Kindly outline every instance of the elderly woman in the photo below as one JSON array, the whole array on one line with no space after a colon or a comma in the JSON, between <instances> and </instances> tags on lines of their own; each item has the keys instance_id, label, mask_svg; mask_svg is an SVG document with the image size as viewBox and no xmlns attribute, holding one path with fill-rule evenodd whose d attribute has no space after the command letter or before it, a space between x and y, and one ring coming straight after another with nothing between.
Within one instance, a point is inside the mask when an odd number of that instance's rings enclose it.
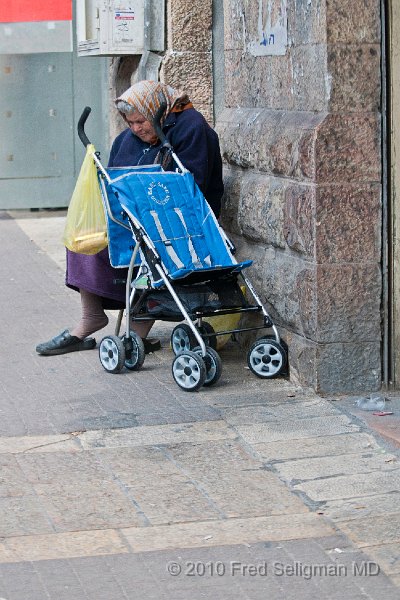
<instances>
[{"instance_id":1,"label":"elderly woman","mask_svg":"<svg viewBox=\"0 0 400 600\"><path fill-rule=\"evenodd\" d=\"M108 167L119 167L162 163L165 170L176 168L171 162L165 163L160 143L153 127L153 120L161 104L166 103L166 110L161 121L162 129L184 166L190 171L216 216L219 216L223 191L222 164L217 133L207 124L203 116L195 109L186 94L167 85L151 81L142 81L132 86L114 102L128 126L114 141L111 150ZM119 309L125 307L125 286L116 284L114 280L121 280L125 274L122 269L115 269L111 266L107 248L97 254L89 256L67 251L66 285L80 292L81 302L81 319L71 330L67 329L48 341L38 345L35 350L42 355L52 355L95 348L96 340L89 336L109 324L105 309ZM141 337L145 338L153 323L143 323L132 326ZM145 342L145 350L156 349Z\"/></svg>"}]
</instances>

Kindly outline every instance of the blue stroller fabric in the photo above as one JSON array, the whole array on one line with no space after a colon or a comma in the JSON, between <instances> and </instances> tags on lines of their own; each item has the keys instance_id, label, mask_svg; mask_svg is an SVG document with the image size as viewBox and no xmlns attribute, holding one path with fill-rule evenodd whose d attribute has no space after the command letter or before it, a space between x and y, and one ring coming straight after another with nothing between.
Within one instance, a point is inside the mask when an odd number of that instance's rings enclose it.
<instances>
[{"instance_id":1,"label":"blue stroller fabric","mask_svg":"<svg viewBox=\"0 0 400 600\"><path fill-rule=\"evenodd\" d=\"M127 217L124 213L118 198L112 188L104 178L100 177L100 186L105 207L106 220L108 233L108 240L110 263L115 268L124 268L129 266L135 241L132 236L132 232L129 226ZM141 171L161 172L161 165L149 165L151 166L131 167L122 168L118 167L107 168L106 170L111 179L115 179L124 175ZM137 264L140 265L140 259L138 255Z\"/></svg>"},{"instance_id":2,"label":"blue stroller fabric","mask_svg":"<svg viewBox=\"0 0 400 600\"><path fill-rule=\"evenodd\" d=\"M183 278L194 272L216 270L230 268L233 273L250 265L252 261L237 263L230 252L222 235L217 221L212 211L195 182L191 173L166 172L155 168L147 170L132 170L122 173L107 184L107 192L112 213L120 212L118 217L121 221L121 208L139 221L155 248L170 279L174 280ZM114 226L124 229L109 219L109 245L110 261L113 266L126 266L126 237L116 232ZM130 238L128 244L130 257L132 253L132 234L125 229ZM154 288L163 284L161 279L153 281ZM108 169L110 176L114 175L114 170Z\"/></svg>"}]
</instances>

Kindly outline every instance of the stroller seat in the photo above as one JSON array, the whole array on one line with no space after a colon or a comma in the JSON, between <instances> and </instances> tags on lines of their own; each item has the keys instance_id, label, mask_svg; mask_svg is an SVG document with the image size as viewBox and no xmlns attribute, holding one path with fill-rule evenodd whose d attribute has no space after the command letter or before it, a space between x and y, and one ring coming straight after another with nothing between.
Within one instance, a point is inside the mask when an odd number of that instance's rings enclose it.
<instances>
[{"instance_id":1,"label":"stroller seat","mask_svg":"<svg viewBox=\"0 0 400 600\"><path fill-rule=\"evenodd\" d=\"M121 207L130 220L142 228L148 241L148 246L155 250L171 280L186 278L194 274L190 281L204 281L222 274L237 272L252 264L250 260L239 263L233 257L228 246L228 241L203 195L197 186L191 173L178 173L164 172L156 164L155 168L127 170L110 181L107 185L107 193L112 214L115 220L111 218L112 226L121 228ZM132 231L124 229L124 240L113 232L111 236L109 249L111 264L115 267L128 266L132 248ZM163 285L162 280L157 277L152 284L155 288ZM149 262L141 247L141 259ZM109 175L114 175L114 169L108 169ZM220 272L212 275L211 270ZM126 243L130 236L130 243Z\"/></svg>"}]
</instances>

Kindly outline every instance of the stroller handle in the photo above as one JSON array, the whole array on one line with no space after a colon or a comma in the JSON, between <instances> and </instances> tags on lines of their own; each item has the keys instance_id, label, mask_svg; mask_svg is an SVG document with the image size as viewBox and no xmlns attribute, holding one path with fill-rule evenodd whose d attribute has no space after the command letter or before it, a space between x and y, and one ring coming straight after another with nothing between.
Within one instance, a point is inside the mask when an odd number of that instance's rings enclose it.
<instances>
[{"instance_id":1,"label":"stroller handle","mask_svg":"<svg viewBox=\"0 0 400 600\"><path fill-rule=\"evenodd\" d=\"M164 148L173 149L162 130L160 121L164 113L167 106L167 103L162 103L154 117L153 122L154 129ZM79 119L77 128L79 137L82 143L85 147L91 143L89 139L85 133L84 128L87 119L91 111L91 108L87 106L84 109Z\"/></svg>"},{"instance_id":2,"label":"stroller handle","mask_svg":"<svg viewBox=\"0 0 400 600\"><path fill-rule=\"evenodd\" d=\"M172 146L167 139L166 136L162 130L160 121L164 113L168 103L163 102L160 106L155 115L153 121L153 126L158 138L161 142L163 147L172 150Z\"/></svg>"},{"instance_id":3,"label":"stroller handle","mask_svg":"<svg viewBox=\"0 0 400 600\"><path fill-rule=\"evenodd\" d=\"M86 135L84 129L85 123L91 111L91 108L87 106L88 107L85 107L79 119L77 127L78 135L83 145L86 147L91 144L90 140L89 139Z\"/></svg>"}]
</instances>

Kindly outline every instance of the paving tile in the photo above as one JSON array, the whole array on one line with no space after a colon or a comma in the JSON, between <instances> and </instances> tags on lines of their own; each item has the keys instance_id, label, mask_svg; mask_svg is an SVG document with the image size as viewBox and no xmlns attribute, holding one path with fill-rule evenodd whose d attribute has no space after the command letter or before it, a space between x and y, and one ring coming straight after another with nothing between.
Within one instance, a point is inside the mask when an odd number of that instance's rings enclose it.
<instances>
[{"instance_id":1,"label":"paving tile","mask_svg":"<svg viewBox=\"0 0 400 600\"><path fill-rule=\"evenodd\" d=\"M24 600L29 598L29 600L47 600L51 598L46 591L45 584L38 575L35 565L27 563L0 565L0 571L3 584L5 590L4 595L4 600Z\"/></svg>"},{"instance_id":2,"label":"paving tile","mask_svg":"<svg viewBox=\"0 0 400 600\"><path fill-rule=\"evenodd\" d=\"M340 560L348 569L348 574L367 598L376 598L380 600L393 600L399 596L399 590L393 584L390 578L385 575L378 564L369 556L369 549L365 547L365 552L355 550L353 553L345 553L340 556Z\"/></svg>"},{"instance_id":3,"label":"paving tile","mask_svg":"<svg viewBox=\"0 0 400 600\"><path fill-rule=\"evenodd\" d=\"M187 472L193 473L195 477L207 472L207 473L214 472L218 473L235 471L240 470L252 470L262 468L262 462L250 455L238 441L231 439L225 439L221 440L207 440L207 442L186 444L171 444L163 448L167 457L175 462L179 467Z\"/></svg>"},{"instance_id":4,"label":"paving tile","mask_svg":"<svg viewBox=\"0 0 400 600\"><path fill-rule=\"evenodd\" d=\"M292 494L273 474L269 473L262 468L262 463L254 459L234 440L211 441L206 444L184 444L169 446L164 449L165 453L192 479L196 482L212 501L219 507L223 514L230 517L281 514L285 511L292 512L300 512L307 510L301 501Z\"/></svg>"},{"instance_id":5,"label":"paving tile","mask_svg":"<svg viewBox=\"0 0 400 600\"><path fill-rule=\"evenodd\" d=\"M340 525L341 529L357 546L361 548L369 546L374 546L383 544L396 543L400 542L400 512L386 515L377 516L373 518L362 518L350 521L342 521Z\"/></svg>"},{"instance_id":6,"label":"paving tile","mask_svg":"<svg viewBox=\"0 0 400 600\"><path fill-rule=\"evenodd\" d=\"M175 481L171 484L154 481L142 487L135 486L129 489L132 497L143 512L152 525L156 525L195 521L213 520L219 518L224 515L218 504L211 499L190 481Z\"/></svg>"},{"instance_id":7,"label":"paving tile","mask_svg":"<svg viewBox=\"0 0 400 600\"><path fill-rule=\"evenodd\" d=\"M107 484L103 486L84 486L80 485L72 486L66 485L59 489L55 486L34 486L39 498L44 509L54 525L55 531L75 531L113 528L135 526L143 526L143 520L134 503L127 494L123 494L116 485Z\"/></svg>"},{"instance_id":8,"label":"paving tile","mask_svg":"<svg viewBox=\"0 0 400 600\"><path fill-rule=\"evenodd\" d=\"M40 580L45 590L45 598L64 600L69 600L73 599L80 600L87 600L87 596L84 585L74 570L68 560L58 561L44 560L46 561L38 561L32 564L35 570L36 578ZM32 581L30 586L34 587L34 581Z\"/></svg>"},{"instance_id":9,"label":"paving tile","mask_svg":"<svg viewBox=\"0 0 400 600\"><path fill-rule=\"evenodd\" d=\"M293 486L294 489L304 492L312 501L325 501L376 495L382 493L397 492L400 488L400 477L397 471L393 472L389 471L382 473L374 471L369 474L367 478L365 474L357 474L345 476L338 476L304 482Z\"/></svg>"},{"instance_id":10,"label":"paving tile","mask_svg":"<svg viewBox=\"0 0 400 600\"><path fill-rule=\"evenodd\" d=\"M122 553L129 551L118 532L112 530L88 531L70 532L53 534L15 537L0 540L0 563L13 563L84 556L91 556Z\"/></svg>"},{"instance_id":11,"label":"paving tile","mask_svg":"<svg viewBox=\"0 0 400 600\"><path fill-rule=\"evenodd\" d=\"M361 451L366 452L381 449L381 447L370 433L346 433L329 436L302 438L300 442L288 444L286 440L282 441L259 443L252 443L252 447L260 457L261 460L268 462L282 462L287 460L296 459L349 454L356 454Z\"/></svg>"},{"instance_id":12,"label":"paving tile","mask_svg":"<svg viewBox=\"0 0 400 600\"><path fill-rule=\"evenodd\" d=\"M339 456L331 456L300 459L274 465L278 473L287 480L303 481L342 475L358 474L360 473L369 474L376 471L389 472L400 476L400 463L394 455L377 450L373 452L364 452L359 454L355 454Z\"/></svg>"},{"instance_id":13,"label":"paving tile","mask_svg":"<svg viewBox=\"0 0 400 600\"><path fill-rule=\"evenodd\" d=\"M134 552L185 547L211 546L225 544L252 543L264 540L272 541L330 535L333 531L327 522L315 515L316 514L291 515L289 520L286 516L261 517L245 519L230 519L222 521L203 522L146 528L133 528L120 530Z\"/></svg>"},{"instance_id":14,"label":"paving tile","mask_svg":"<svg viewBox=\"0 0 400 600\"><path fill-rule=\"evenodd\" d=\"M273 421L266 423L251 425L236 426L236 429L246 442L250 444L264 442L270 442L284 440L292 440L308 438L322 437L327 435L342 434L348 432L355 432L359 430L359 427L351 423L349 418L345 415L337 415L331 416L326 416L301 420L285 421Z\"/></svg>"},{"instance_id":15,"label":"paving tile","mask_svg":"<svg viewBox=\"0 0 400 600\"><path fill-rule=\"evenodd\" d=\"M23 470L25 478L32 484L62 484L69 481L78 483L83 481L87 484L100 481L107 479L107 472L91 452L79 453L44 453L22 454L15 455L15 459L19 467Z\"/></svg>"},{"instance_id":16,"label":"paving tile","mask_svg":"<svg viewBox=\"0 0 400 600\"><path fill-rule=\"evenodd\" d=\"M180 443L186 442L195 443L204 440L227 439L232 439L236 437L236 433L223 421L190 423L170 425L141 427L107 431L90 431L80 434L79 439L84 448L108 447L109 448L122 446L126 447L135 446Z\"/></svg>"},{"instance_id":17,"label":"paving tile","mask_svg":"<svg viewBox=\"0 0 400 600\"><path fill-rule=\"evenodd\" d=\"M6 497L0 499L0 538L4 538L13 536L30 535L46 533L51 533L55 530L52 525L50 517L46 514L45 508L38 498L34 495L26 495L22 496Z\"/></svg>"},{"instance_id":18,"label":"paving tile","mask_svg":"<svg viewBox=\"0 0 400 600\"><path fill-rule=\"evenodd\" d=\"M215 473L204 474L202 479L197 479L200 486L227 517L243 517L299 513L308 511L303 502L289 491L282 482L277 479L275 475L264 471L253 471L247 472L236 472L219 474Z\"/></svg>"},{"instance_id":19,"label":"paving tile","mask_svg":"<svg viewBox=\"0 0 400 600\"><path fill-rule=\"evenodd\" d=\"M27 494L31 494L33 491L31 485L27 481L24 473L18 464L14 455L4 455L4 454L0 456L0 497L19 496L23 496Z\"/></svg>"},{"instance_id":20,"label":"paving tile","mask_svg":"<svg viewBox=\"0 0 400 600\"><path fill-rule=\"evenodd\" d=\"M379 515L389 515L397 512L400 504L400 492L396 491L385 494L381 494L352 498L348 498L344 500L335 500L327 501L323 506L324 514L331 519L338 522L345 519L345 521L365 517L373 518Z\"/></svg>"},{"instance_id":21,"label":"paving tile","mask_svg":"<svg viewBox=\"0 0 400 600\"><path fill-rule=\"evenodd\" d=\"M32 489L40 500L41 505L57 531L71 531L132 526L138 526L142 525L142 519L137 511L134 503L127 493L114 478L113 472L108 472L89 452L80 453L52 453L15 455Z\"/></svg>"},{"instance_id":22,"label":"paving tile","mask_svg":"<svg viewBox=\"0 0 400 600\"><path fill-rule=\"evenodd\" d=\"M153 486L166 480L170 483L176 481L177 483L188 480L188 476L179 467L174 461L170 460L160 448L149 446L137 446L133 447L103 448L96 450L96 455L103 465L107 466L123 484L128 487L136 486L144 486L149 484Z\"/></svg>"},{"instance_id":23,"label":"paving tile","mask_svg":"<svg viewBox=\"0 0 400 600\"><path fill-rule=\"evenodd\" d=\"M69 435L50 435L46 436L28 436L5 438L0 438L0 454L12 454L36 452L53 452L78 451L82 449L77 441Z\"/></svg>"},{"instance_id":24,"label":"paving tile","mask_svg":"<svg viewBox=\"0 0 400 600\"><path fill-rule=\"evenodd\" d=\"M270 422L271 421L292 421L295 419L309 419L327 415L336 416L340 414L338 410L331 405L328 401L321 399L306 399L294 402L286 397L286 401L280 401L276 397L271 401L265 401L265 405L259 405L248 407L232 409L225 409L223 412L224 419L229 423L233 425L241 425Z\"/></svg>"},{"instance_id":25,"label":"paving tile","mask_svg":"<svg viewBox=\"0 0 400 600\"><path fill-rule=\"evenodd\" d=\"M376 562L387 575L392 575L397 574L400 578L400 542L388 543L385 542L381 544L368 546L365 550L368 554L370 558Z\"/></svg>"},{"instance_id":26,"label":"paving tile","mask_svg":"<svg viewBox=\"0 0 400 600\"><path fill-rule=\"evenodd\" d=\"M389 574L389 578L396 588L400 588L400 575L398 574Z\"/></svg>"}]
</instances>

